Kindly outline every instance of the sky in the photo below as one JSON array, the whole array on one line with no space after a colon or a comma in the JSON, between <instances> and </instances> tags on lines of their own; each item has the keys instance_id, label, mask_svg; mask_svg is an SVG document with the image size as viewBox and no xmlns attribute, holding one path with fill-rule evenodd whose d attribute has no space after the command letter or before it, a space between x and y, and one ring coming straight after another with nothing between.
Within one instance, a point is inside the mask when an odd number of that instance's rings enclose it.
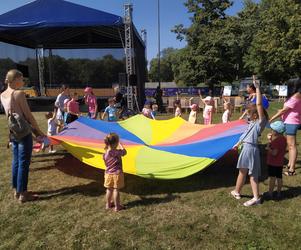
<instances>
[{"instance_id":1,"label":"sky","mask_svg":"<svg viewBox=\"0 0 301 250\"><path fill-rule=\"evenodd\" d=\"M67 1L82 5L104 11L121 16L125 15L124 14L123 4L128 3L133 3L133 21L139 33L142 29L146 29L147 33L147 60L149 61L158 55L158 15L157 0L69 0ZM186 42L177 40L175 34L170 31L176 24L182 24L186 27L190 27L190 21L189 17L190 15L184 5L185 0L160 0L160 42L161 50L168 47L178 48L182 48L186 46ZM1 14L33 1L29 0L0 0L0 14ZM230 15L234 15L243 8L243 0L233 0L234 4L226 13Z\"/></svg>"}]
</instances>

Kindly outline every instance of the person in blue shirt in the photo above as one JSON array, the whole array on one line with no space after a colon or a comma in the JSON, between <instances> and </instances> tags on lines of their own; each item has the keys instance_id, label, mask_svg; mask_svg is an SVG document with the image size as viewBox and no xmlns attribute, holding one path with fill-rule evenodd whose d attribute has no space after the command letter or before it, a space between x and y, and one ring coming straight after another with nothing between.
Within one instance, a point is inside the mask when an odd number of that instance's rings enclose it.
<instances>
[{"instance_id":1,"label":"person in blue shirt","mask_svg":"<svg viewBox=\"0 0 301 250\"><path fill-rule=\"evenodd\" d=\"M117 117L118 113L117 115L117 108L115 108L115 102L114 98L109 98L108 102L109 104L110 105L106 107L102 116L103 121L107 115L108 118L107 118L109 122L116 122L118 120Z\"/></svg>"}]
</instances>

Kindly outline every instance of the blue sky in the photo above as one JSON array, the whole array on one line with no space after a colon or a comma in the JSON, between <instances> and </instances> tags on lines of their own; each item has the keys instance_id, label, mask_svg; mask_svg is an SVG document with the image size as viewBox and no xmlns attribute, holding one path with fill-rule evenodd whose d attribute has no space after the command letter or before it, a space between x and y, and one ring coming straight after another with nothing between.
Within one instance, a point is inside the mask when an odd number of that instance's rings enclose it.
<instances>
[{"instance_id":1,"label":"blue sky","mask_svg":"<svg viewBox=\"0 0 301 250\"><path fill-rule=\"evenodd\" d=\"M145 28L147 31L147 58L150 62L152 58L157 56L158 48L157 16L157 0L67 0L70 2L76 3L118 15L123 17L123 4L129 2L133 4L133 15L134 23L138 31ZM168 47L181 48L186 45L185 41L180 42L176 39L176 35L170 31L176 24L184 24L184 26L190 26L189 14L184 4L185 0L160 0L161 18L161 50ZM4 13L32 1L28 0L17 0L3 1L0 1L0 14ZM235 15L243 6L243 0L234 0L234 5L226 12L230 15Z\"/></svg>"}]
</instances>

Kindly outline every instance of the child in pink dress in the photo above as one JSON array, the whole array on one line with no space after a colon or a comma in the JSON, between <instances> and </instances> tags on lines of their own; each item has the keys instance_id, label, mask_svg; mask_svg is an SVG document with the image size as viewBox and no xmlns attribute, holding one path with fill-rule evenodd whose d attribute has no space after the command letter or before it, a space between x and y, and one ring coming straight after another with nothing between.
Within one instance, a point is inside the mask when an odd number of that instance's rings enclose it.
<instances>
[{"instance_id":1,"label":"child in pink dress","mask_svg":"<svg viewBox=\"0 0 301 250\"><path fill-rule=\"evenodd\" d=\"M98 110L97 100L96 96L95 96L91 87L86 87L84 91L85 92L84 101L85 99L85 104L88 105L88 117L92 119L96 119L97 115L97 108Z\"/></svg>"},{"instance_id":2,"label":"child in pink dress","mask_svg":"<svg viewBox=\"0 0 301 250\"><path fill-rule=\"evenodd\" d=\"M203 99L201 97L201 99L203 102L205 106L204 105L203 115L204 121L204 125L208 125L212 124L212 118L213 108L212 101L213 101L211 96L207 96L207 97Z\"/></svg>"}]
</instances>

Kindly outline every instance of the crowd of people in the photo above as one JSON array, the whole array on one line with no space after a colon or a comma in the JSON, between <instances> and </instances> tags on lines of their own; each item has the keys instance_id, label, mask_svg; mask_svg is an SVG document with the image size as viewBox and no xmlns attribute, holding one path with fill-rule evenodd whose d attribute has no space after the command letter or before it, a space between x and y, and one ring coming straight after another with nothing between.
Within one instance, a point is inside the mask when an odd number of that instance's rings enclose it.
<instances>
[{"instance_id":1,"label":"crowd of people","mask_svg":"<svg viewBox=\"0 0 301 250\"><path fill-rule=\"evenodd\" d=\"M259 189L259 177L261 173L260 153L257 140L265 128L269 125L271 131L268 135L267 156L268 173L270 178L269 189L265 195L272 198L275 185L277 182L277 198L281 197L282 179L282 173L284 165L284 157L288 148L288 160L286 175L291 176L296 174L297 145L296 140L297 131L301 129L301 79L288 80L288 96L282 108L270 118L266 110L267 106L264 102L258 81L254 77L253 84L248 87L249 96L246 110L241 118L245 118L249 125L245 132L241 136L238 142L233 148L240 151L237 166L239 172L237 178L235 189L230 192L235 199L241 199L241 191L249 174L253 194L253 198L243 204L249 206L260 204L261 200ZM15 198L22 202L30 201L36 198L28 192L28 176L33 146L33 139L55 135L66 125L76 120L81 115L77 92L70 95L68 86L64 85L54 104L54 110L45 114L48 126L47 135L41 130L31 112L24 94L20 89L24 84L22 73L17 70L11 70L7 73L5 82L7 86L6 90L1 94L1 101L9 121L14 124L13 118L29 124L33 129L21 138L17 138L15 129L10 125L10 142L12 146L12 185ZM120 144L118 134L111 133L103 139L106 146L103 158L106 167L104 185L107 189L106 198L106 209L114 208L116 212L124 208L121 204L119 191L124 185L124 180L122 166L122 158L126 153L126 149ZM115 98L110 98L101 118L113 122L118 120L124 105L120 93L117 88ZM97 104L97 99L93 92L92 88L88 87L84 90L84 101L88 108L88 118L97 119L99 108ZM212 125L212 118L215 111L213 99L210 95L204 98L199 96L204 105L203 112L203 120L205 125ZM143 115L151 119L156 119L157 112L161 110L161 103L154 104L146 102L142 111ZM194 104L190 98L190 112L188 121L195 124L198 119L199 104ZM221 118L223 123L230 122L232 109L230 102L224 99L224 112ZM181 102L175 101L175 117L182 117ZM49 152L55 152L52 146ZM156 98L160 99L159 91Z\"/></svg>"}]
</instances>

